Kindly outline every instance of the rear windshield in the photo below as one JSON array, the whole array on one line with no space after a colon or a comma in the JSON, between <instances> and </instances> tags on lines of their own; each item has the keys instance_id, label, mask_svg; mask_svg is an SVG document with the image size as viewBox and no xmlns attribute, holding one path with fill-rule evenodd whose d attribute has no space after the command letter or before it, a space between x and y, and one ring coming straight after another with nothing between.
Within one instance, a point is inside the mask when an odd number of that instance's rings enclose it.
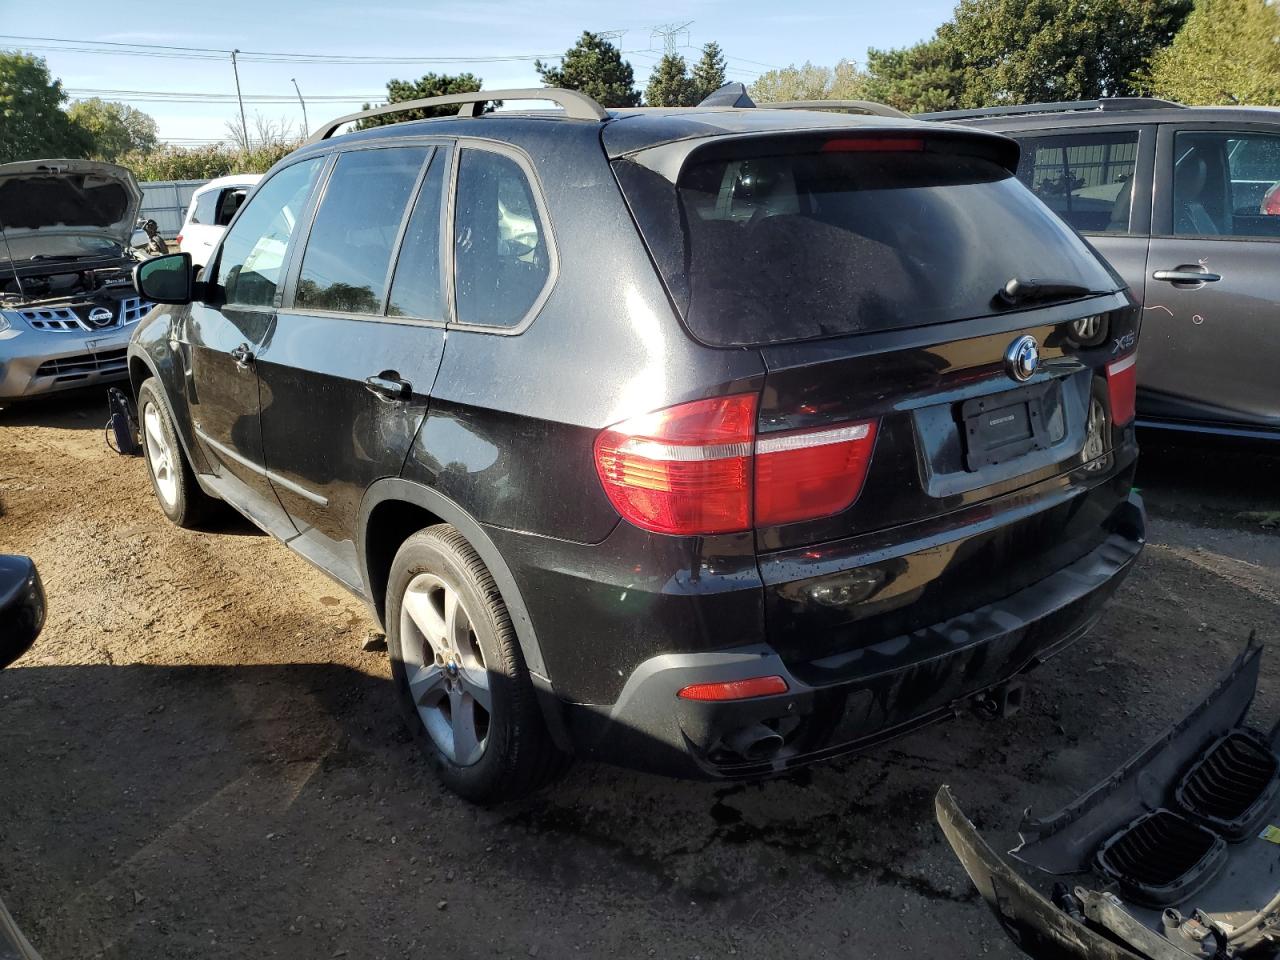
<instances>
[{"instance_id":1,"label":"rear windshield","mask_svg":"<svg viewBox=\"0 0 1280 960\"><path fill-rule=\"evenodd\" d=\"M919 326L992 314L1001 308L994 296L1014 277L1080 285L1091 291L1114 291L1120 284L1085 244L997 161L953 151L934 153L909 140L904 150L867 150L865 141L836 141L796 148L741 140L698 151L683 165L677 185L634 160L618 160L614 166L648 245L693 335L715 345L752 345Z\"/></svg>"}]
</instances>

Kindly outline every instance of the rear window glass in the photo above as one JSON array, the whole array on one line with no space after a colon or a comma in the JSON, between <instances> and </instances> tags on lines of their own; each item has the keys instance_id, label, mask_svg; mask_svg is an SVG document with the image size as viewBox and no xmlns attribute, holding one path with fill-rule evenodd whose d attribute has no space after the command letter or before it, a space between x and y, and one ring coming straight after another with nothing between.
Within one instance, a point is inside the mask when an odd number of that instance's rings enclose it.
<instances>
[{"instance_id":1,"label":"rear window glass","mask_svg":"<svg viewBox=\"0 0 1280 960\"><path fill-rule=\"evenodd\" d=\"M719 345L759 344L914 327L996 313L995 294L1013 277L1079 284L1091 290L1115 290L1118 284L1080 238L1063 224L1004 167L992 160L955 153L842 149L838 140L827 151L810 146L804 153L753 143L750 155L725 155L727 145L717 145L715 157L693 156L683 167L677 185L637 163L622 160L615 165L648 244L691 331L702 341Z\"/></svg>"}]
</instances>

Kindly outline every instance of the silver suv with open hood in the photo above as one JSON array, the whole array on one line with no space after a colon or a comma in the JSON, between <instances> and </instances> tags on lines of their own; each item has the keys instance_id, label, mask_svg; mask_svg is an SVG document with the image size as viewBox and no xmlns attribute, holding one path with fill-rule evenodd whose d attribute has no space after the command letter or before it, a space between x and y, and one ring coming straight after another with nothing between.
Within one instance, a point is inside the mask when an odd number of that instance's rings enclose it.
<instances>
[{"instance_id":1,"label":"silver suv with open hood","mask_svg":"<svg viewBox=\"0 0 1280 960\"><path fill-rule=\"evenodd\" d=\"M126 378L125 352L132 327L153 305L140 299L131 284L131 270L136 261L129 245L142 195L130 170L112 164L81 160L31 160L0 165L0 402Z\"/></svg>"}]
</instances>

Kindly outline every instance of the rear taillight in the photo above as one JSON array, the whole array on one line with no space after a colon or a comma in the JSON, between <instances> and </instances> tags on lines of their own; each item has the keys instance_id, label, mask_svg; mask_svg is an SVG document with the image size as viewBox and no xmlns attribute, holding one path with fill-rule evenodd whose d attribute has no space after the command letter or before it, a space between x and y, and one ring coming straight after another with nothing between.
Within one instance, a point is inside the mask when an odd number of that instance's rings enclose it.
<instances>
[{"instance_id":1,"label":"rear taillight","mask_svg":"<svg viewBox=\"0 0 1280 960\"><path fill-rule=\"evenodd\" d=\"M1112 419L1115 426L1125 426L1135 418L1136 398L1136 353L1108 364L1106 368L1106 375Z\"/></svg>"},{"instance_id":2,"label":"rear taillight","mask_svg":"<svg viewBox=\"0 0 1280 960\"><path fill-rule=\"evenodd\" d=\"M182 233L176 236L176 243L180 248L183 238Z\"/></svg>"},{"instance_id":3,"label":"rear taillight","mask_svg":"<svg viewBox=\"0 0 1280 960\"><path fill-rule=\"evenodd\" d=\"M696 401L628 420L602 432L595 442L595 463L601 482L615 508L628 522L650 531L678 535L729 533L764 526L815 519L837 513L851 505L862 489L876 434L875 421L756 436L756 396L750 394Z\"/></svg>"},{"instance_id":4,"label":"rear taillight","mask_svg":"<svg viewBox=\"0 0 1280 960\"><path fill-rule=\"evenodd\" d=\"M755 526L767 526L832 515L849 507L861 492L875 440L876 424L870 421L836 427L768 435L758 439L756 445L756 465Z\"/></svg>"}]
</instances>

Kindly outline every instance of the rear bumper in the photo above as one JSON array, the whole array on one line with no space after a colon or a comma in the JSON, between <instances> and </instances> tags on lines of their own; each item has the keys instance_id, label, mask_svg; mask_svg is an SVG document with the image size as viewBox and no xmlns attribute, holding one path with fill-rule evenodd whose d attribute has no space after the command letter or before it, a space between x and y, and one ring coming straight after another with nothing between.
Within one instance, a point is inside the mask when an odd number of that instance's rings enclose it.
<instances>
[{"instance_id":1,"label":"rear bumper","mask_svg":"<svg viewBox=\"0 0 1280 960\"><path fill-rule=\"evenodd\" d=\"M610 760L678 776L702 778L762 777L880 743L955 714L966 702L1036 666L1077 640L1097 621L1104 604L1128 574L1144 543L1145 519L1140 498L1131 494L1114 515L1111 535L1090 552L1010 596L952 618L818 662L799 665L765 643L714 652L664 654L647 660L631 673L618 700L611 706L570 705L570 725L580 749ZM742 701L711 703L683 701L676 694L687 684L717 682L772 675L784 677L788 693ZM784 743L765 759L747 759L730 744L742 745L741 731L760 730L759 724L781 735Z\"/></svg>"}]
</instances>

